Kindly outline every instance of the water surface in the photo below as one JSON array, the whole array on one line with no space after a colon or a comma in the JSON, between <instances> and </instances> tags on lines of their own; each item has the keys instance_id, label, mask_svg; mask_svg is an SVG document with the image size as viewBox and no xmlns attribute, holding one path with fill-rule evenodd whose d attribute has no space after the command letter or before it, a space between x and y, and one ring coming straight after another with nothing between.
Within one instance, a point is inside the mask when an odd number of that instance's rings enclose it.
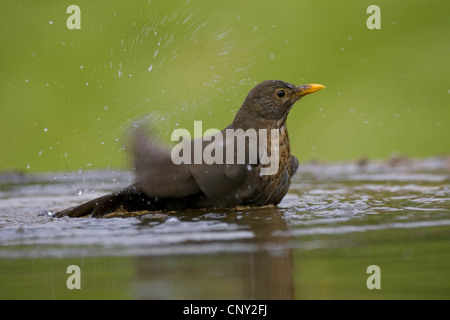
<instances>
[{"instance_id":1,"label":"water surface","mask_svg":"<svg viewBox=\"0 0 450 320\"><path fill-rule=\"evenodd\" d=\"M294 179L290 191L278 207L202 210L191 210L174 213L152 213L124 218L92 219L53 218L39 213L75 205L130 184L133 178L129 172L99 171L33 175L3 174L0 178L0 298L105 298L196 299L295 299L351 298L374 299L450 298L450 162L448 158L413 160L402 159L383 163L335 164L303 164ZM66 267L73 264L81 267L82 290L68 290ZM381 289L368 290L366 268L371 265L379 265L381 272Z\"/></svg>"}]
</instances>

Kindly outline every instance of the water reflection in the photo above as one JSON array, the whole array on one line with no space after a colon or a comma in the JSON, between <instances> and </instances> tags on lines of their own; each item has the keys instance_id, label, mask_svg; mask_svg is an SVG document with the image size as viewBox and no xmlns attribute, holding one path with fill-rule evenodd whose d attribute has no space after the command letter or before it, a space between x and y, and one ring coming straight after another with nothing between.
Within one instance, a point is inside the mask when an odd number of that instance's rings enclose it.
<instances>
[{"instance_id":1,"label":"water reflection","mask_svg":"<svg viewBox=\"0 0 450 320\"><path fill-rule=\"evenodd\" d=\"M292 240L290 236L273 236L274 232L286 231L288 227L281 209L273 207L269 207L242 211L231 211L209 210L207 214L199 215L189 211L180 219L187 220L208 219L213 217L220 218L222 222L237 223L239 229L244 229L252 233L252 238L247 240L253 244L250 252L245 253L249 248L243 243L240 254L213 254L207 257L195 255L181 255L160 257L148 256L143 256L136 258L137 273L136 291L139 298L148 299L167 299L171 298L188 299L294 299L294 269L293 254L289 244Z\"/></svg>"},{"instance_id":2,"label":"water reflection","mask_svg":"<svg viewBox=\"0 0 450 320\"><path fill-rule=\"evenodd\" d=\"M131 175L107 172L93 172L85 178L85 174L0 176L0 285L7 297L74 298L65 286L65 268L72 264L80 265L84 276L84 288L79 295L86 298L218 299L374 298L365 286L367 265L380 264L384 279L389 282L378 296L385 298L408 297L412 298L435 297L448 297L450 258L449 242L450 210L450 180L446 159L439 161L419 161L408 167L396 168L376 164L352 165L303 165L299 175L295 176L289 193L278 207L244 208L233 210L189 210L184 212L152 213L124 218L94 219L54 219L36 214L44 210L80 203L130 183Z\"/></svg>"}]
</instances>

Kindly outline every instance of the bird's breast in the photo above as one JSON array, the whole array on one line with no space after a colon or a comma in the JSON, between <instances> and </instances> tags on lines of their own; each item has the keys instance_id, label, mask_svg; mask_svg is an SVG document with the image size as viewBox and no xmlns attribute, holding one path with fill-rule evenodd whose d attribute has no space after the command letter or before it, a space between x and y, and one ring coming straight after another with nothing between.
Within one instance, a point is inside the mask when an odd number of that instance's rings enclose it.
<instances>
[{"instance_id":1,"label":"bird's breast","mask_svg":"<svg viewBox=\"0 0 450 320\"><path fill-rule=\"evenodd\" d=\"M273 141L269 132L268 135L268 143L267 145L271 159L277 158L277 170L270 174L264 174L264 172L270 172L270 170L263 170L269 168L267 167L276 165L273 163L264 164L260 163L252 169L254 175L247 179L246 183L248 190L248 199L242 199L245 204L259 206L274 204L278 204L286 194L289 188L290 182L290 157L291 159L289 138L286 130L283 126L279 131L279 135L277 141ZM254 188L250 188L251 185L250 180L256 180L254 184L253 182Z\"/></svg>"}]
</instances>

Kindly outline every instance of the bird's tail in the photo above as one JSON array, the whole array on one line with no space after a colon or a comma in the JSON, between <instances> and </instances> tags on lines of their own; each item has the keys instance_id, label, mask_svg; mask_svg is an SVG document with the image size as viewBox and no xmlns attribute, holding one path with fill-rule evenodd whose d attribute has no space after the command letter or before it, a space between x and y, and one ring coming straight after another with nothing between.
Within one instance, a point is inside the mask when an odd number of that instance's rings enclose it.
<instances>
[{"instance_id":1,"label":"bird's tail","mask_svg":"<svg viewBox=\"0 0 450 320\"><path fill-rule=\"evenodd\" d=\"M146 210L152 200L136 187L133 185L118 191L108 194L92 200L80 205L63 210L52 215L55 217L64 217L66 216L75 218L76 217L91 217L98 218L117 211L121 206L127 211L133 211Z\"/></svg>"}]
</instances>

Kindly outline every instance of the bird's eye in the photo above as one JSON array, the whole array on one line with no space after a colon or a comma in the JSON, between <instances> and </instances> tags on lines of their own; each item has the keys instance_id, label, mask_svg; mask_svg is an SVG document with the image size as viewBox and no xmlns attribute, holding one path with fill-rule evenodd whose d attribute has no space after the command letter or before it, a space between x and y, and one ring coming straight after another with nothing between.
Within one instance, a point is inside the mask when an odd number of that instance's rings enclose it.
<instances>
[{"instance_id":1,"label":"bird's eye","mask_svg":"<svg viewBox=\"0 0 450 320\"><path fill-rule=\"evenodd\" d=\"M276 94L278 94L276 95L280 98L282 98L286 96L286 91L283 89L279 89Z\"/></svg>"}]
</instances>

